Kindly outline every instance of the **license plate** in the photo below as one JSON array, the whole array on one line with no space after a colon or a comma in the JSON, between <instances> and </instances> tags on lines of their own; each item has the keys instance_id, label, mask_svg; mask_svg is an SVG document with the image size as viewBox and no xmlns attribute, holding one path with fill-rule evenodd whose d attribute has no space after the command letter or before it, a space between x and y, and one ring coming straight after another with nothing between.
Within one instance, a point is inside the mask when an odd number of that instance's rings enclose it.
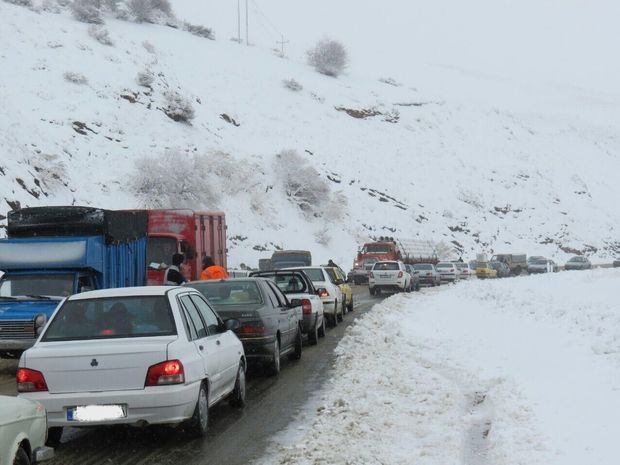
<instances>
[{"instance_id":1,"label":"license plate","mask_svg":"<svg viewBox=\"0 0 620 465\"><path fill-rule=\"evenodd\" d=\"M382 278L390 278L390 275L388 274L380 274L379 277Z\"/></svg>"},{"instance_id":2,"label":"license plate","mask_svg":"<svg viewBox=\"0 0 620 465\"><path fill-rule=\"evenodd\" d=\"M67 421L89 422L115 420L126 417L126 405L88 405L86 406L79 406L67 408Z\"/></svg>"}]
</instances>

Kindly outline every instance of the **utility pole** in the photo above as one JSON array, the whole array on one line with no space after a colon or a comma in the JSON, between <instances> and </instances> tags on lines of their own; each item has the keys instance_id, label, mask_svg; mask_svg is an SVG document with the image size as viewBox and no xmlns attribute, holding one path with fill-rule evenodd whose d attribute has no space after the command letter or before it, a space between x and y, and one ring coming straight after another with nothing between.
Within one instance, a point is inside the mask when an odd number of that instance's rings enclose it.
<instances>
[{"instance_id":1,"label":"utility pole","mask_svg":"<svg viewBox=\"0 0 620 465\"><path fill-rule=\"evenodd\" d=\"M238 0L237 17L238 21L238 43L241 43L241 19L240 4L241 0Z\"/></svg>"},{"instance_id":2,"label":"utility pole","mask_svg":"<svg viewBox=\"0 0 620 465\"><path fill-rule=\"evenodd\" d=\"M276 42L279 44L280 44L281 50L281 56L283 57L285 56L284 51L284 45L290 42L286 40L284 40L284 36L285 35L281 34L281 40Z\"/></svg>"},{"instance_id":3,"label":"utility pole","mask_svg":"<svg viewBox=\"0 0 620 465\"><path fill-rule=\"evenodd\" d=\"M246 17L246 46L249 46L249 21L248 4L248 0L245 1Z\"/></svg>"}]
</instances>

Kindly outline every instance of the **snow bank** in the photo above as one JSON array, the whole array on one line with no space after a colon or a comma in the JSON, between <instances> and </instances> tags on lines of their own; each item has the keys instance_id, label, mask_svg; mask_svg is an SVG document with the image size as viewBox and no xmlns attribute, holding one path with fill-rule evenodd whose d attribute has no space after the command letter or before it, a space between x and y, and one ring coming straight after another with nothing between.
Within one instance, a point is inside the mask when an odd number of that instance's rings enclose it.
<instances>
[{"instance_id":1,"label":"snow bank","mask_svg":"<svg viewBox=\"0 0 620 465\"><path fill-rule=\"evenodd\" d=\"M351 327L337 349L339 355L333 374L325 390L309 403L297 422L276 439L272 453L258 463L299 464L341 463L354 464L507 464L559 464L563 465L616 464L619 453L620 422L616 419L620 408L620 313L615 297L620 270L597 270L492 281L473 281L437 290L428 288L422 294L398 295L383 301Z\"/></svg>"}]
</instances>

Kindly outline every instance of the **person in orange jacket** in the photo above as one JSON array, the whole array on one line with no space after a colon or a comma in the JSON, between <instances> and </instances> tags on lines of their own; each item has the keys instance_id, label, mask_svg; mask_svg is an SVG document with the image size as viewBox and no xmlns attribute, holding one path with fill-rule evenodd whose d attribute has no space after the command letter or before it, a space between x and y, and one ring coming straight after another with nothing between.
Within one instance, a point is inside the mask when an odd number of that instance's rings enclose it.
<instances>
[{"instance_id":1,"label":"person in orange jacket","mask_svg":"<svg viewBox=\"0 0 620 465\"><path fill-rule=\"evenodd\" d=\"M226 269L221 266L215 264L211 256L205 256L202 261L203 269L200 276L200 280L224 279L228 278L229 274L227 273Z\"/></svg>"}]
</instances>

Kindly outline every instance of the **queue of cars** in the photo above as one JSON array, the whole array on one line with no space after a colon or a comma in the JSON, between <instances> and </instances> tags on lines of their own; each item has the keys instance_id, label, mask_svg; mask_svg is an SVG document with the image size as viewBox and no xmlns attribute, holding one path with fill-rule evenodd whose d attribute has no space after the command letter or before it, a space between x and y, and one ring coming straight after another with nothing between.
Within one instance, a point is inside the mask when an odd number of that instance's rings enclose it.
<instances>
[{"instance_id":1,"label":"queue of cars","mask_svg":"<svg viewBox=\"0 0 620 465\"><path fill-rule=\"evenodd\" d=\"M271 375L279 374L281 358L299 359L302 354L304 336L311 345L326 335L326 322L335 327L353 307L352 291L338 267L310 266L255 273L251 276L221 280L195 281L179 286L154 286L119 288L85 292L67 297L57 308L34 345L22 354L16 374L18 397L15 401L39 410L44 419L43 434L34 439L32 447L10 447L14 454L8 464L29 464L50 456L52 449L42 448L47 436L48 445L58 444L65 427L84 427L122 424L140 426L159 424L179 426L191 436L205 436L209 421L209 408L226 399L234 409L244 407L246 391L246 369L253 366L263 368ZM22 448L28 456L28 462L17 461L24 454Z\"/></svg>"}]
</instances>

